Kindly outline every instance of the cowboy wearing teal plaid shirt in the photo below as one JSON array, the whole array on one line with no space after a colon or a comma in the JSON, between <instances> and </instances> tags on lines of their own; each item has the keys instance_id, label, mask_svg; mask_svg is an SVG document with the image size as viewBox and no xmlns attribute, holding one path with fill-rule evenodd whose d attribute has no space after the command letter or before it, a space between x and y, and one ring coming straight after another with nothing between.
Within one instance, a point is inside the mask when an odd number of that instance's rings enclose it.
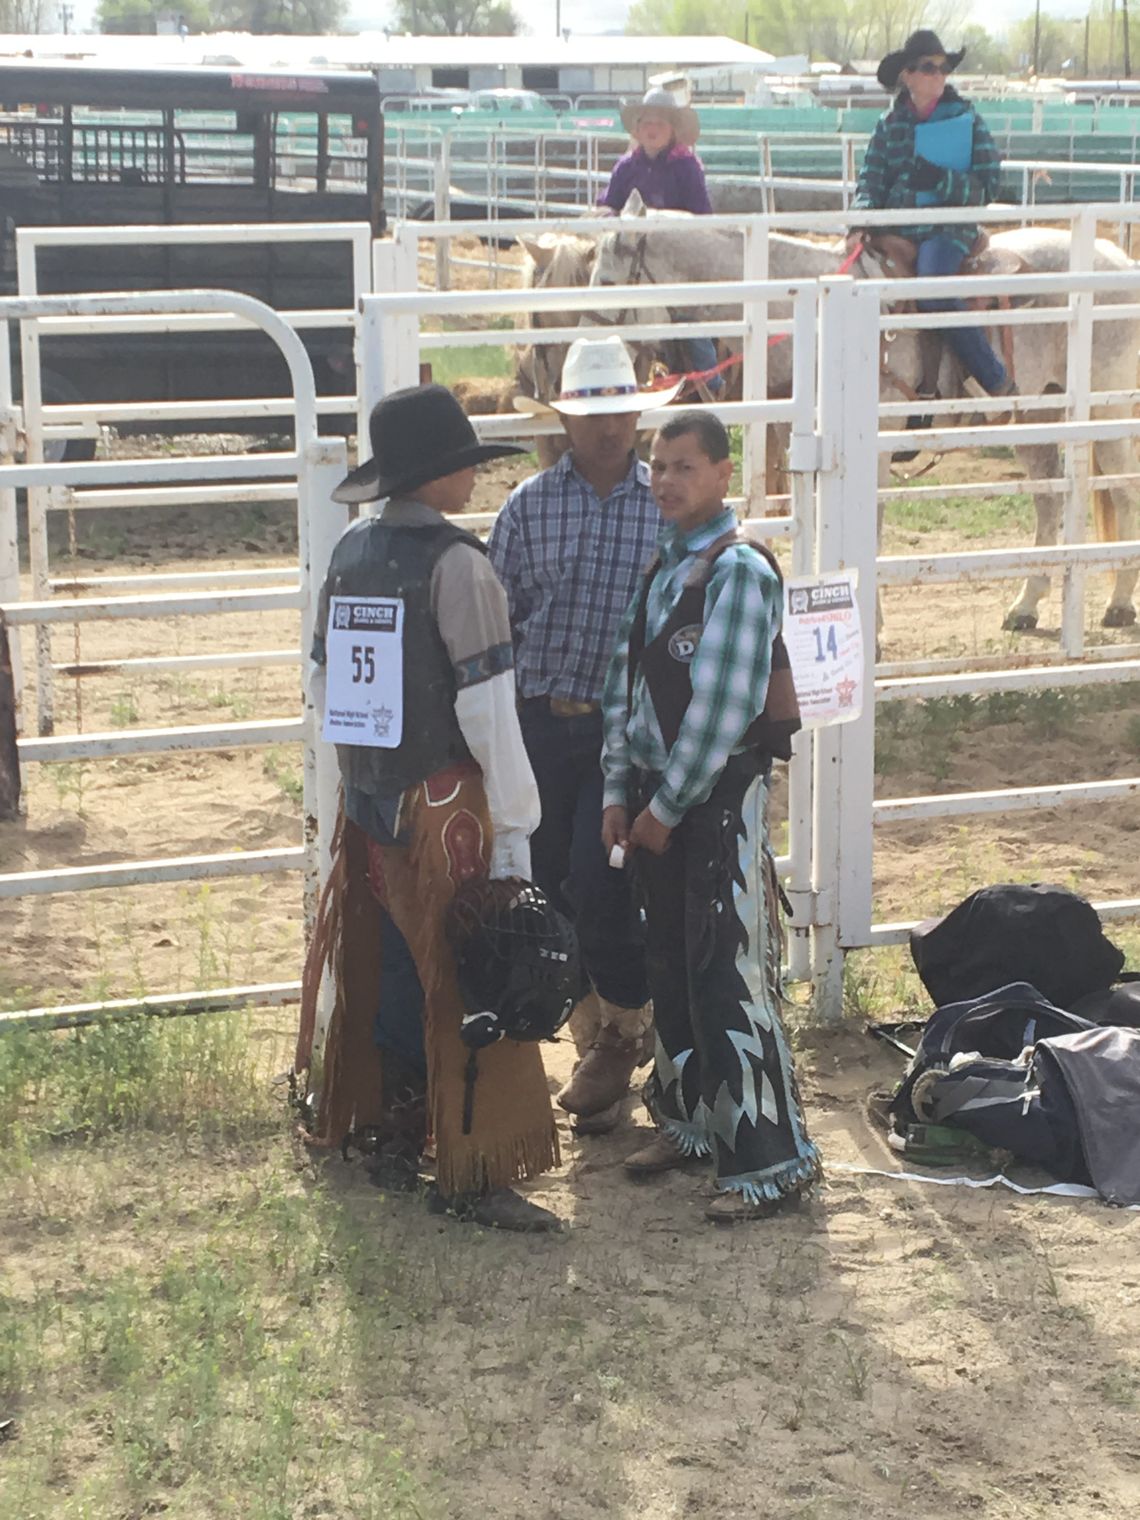
<instances>
[{"instance_id":1,"label":"cowboy wearing teal plaid shirt","mask_svg":"<svg viewBox=\"0 0 1140 1520\"><path fill-rule=\"evenodd\" d=\"M778 897L766 826L767 781L772 756L788 757L798 715L780 628L783 590L778 570L762 549L739 540L734 513L723 504L732 472L727 432L709 408L679 412L654 437L650 465L653 490L666 522L656 563L623 622L604 688L604 849L621 846L641 892L646 913L646 965L656 1027L655 1066L644 1097L660 1133L625 1161L627 1173L641 1179L709 1157L719 1195L706 1209L706 1218L724 1224L766 1217L808 1189L819 1173L819 1156L807 1135L780 1013Z\"/></svg>"}]
</instances>

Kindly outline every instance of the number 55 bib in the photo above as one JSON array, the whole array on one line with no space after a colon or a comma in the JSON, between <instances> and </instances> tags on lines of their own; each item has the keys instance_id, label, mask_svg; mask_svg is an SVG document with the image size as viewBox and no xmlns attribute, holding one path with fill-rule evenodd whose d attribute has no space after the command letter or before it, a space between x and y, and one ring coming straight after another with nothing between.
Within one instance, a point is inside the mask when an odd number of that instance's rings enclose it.
<instances>
[{"instance_id":1,"label":"number 55 bib","mask_svg":"<svg viewBox=\"0 0 1140 1520\"><path fill-rule=\"evenodd\" d=\"M394 749L401 743L403 723L403 647L404 602L401 598L333 597L330 601L326 641L327 680L325 713L322 736L327 742Z\"/></svg>"}]
</instances>

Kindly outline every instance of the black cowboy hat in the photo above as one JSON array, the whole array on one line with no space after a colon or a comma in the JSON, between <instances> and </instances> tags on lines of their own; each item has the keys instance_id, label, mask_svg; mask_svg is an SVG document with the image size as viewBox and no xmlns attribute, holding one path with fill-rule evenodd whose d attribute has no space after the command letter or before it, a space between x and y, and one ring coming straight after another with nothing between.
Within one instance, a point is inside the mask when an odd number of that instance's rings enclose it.
<instances>
[{"instance_id":1,"label":"black cowboy hat","mask_svg":"<svg viewBox=\"0 0 1140 1520\"><path fill-rule=\"evenodd\" d=\"M333 500L344 503L361 503L408 494L418 486L485 461L527 452L516 445L480 443L472 425L453 394L443 385L433 384L396 390L377 403L370 416L369 429L373 457L353 470L332 493Z\"/></svg>"},{"instance_id":2,"label":"black cowboy hat","mask_svg":"<svg viewBox=\"0 0 1140 1520\"><path fill-rule=\"evenodd\" d=\"M965 55L965 47L953 53L944 47L936 32L929 29L919 29L909 36L902 49L887 54L878 65L877 74L878 81L887 91L892 91L897 87L901 72L917 63L921 58L942 55L946 58L947 74L957 68Z\"/></svg>"}]
</instances>

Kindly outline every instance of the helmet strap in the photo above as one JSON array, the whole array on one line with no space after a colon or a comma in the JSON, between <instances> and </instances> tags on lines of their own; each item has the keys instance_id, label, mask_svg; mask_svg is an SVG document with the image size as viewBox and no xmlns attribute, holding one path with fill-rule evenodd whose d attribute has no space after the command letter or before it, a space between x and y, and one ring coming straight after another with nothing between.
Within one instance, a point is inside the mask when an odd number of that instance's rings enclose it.
<instances>
[{"instance_id":1,"label":"helmet strap","mask_svg":"<svg viewBox=\"0 0 1140 1520\"><path fill-rule=\"evenodd\" d=\"M465 1072L462 1133L466 1136L471 1134L473 1115L474 1090L477 1073L477 1049L473 1047L469 1049Z\"/></svg>"}]
</instances>

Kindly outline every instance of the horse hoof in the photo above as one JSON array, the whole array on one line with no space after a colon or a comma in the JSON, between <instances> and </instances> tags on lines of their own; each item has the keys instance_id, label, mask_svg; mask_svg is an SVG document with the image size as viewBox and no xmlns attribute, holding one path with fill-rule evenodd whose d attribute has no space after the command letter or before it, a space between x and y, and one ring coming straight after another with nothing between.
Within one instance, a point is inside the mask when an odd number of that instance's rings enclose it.
<instances>
[{"instance_id":1,"label":"horse hoof","mask_svg":"<svg viewBox=\"0 0 1140 1520\"><path fill-rule=\"evenodd\" d=\"M1003 630L1019 632L1036 630L1038 624L1038 616L1034 613L1012 613L1007 614L1002 624Z\"/></svg>"},{"instance_id":2,"label":"horse hoof","mask_svg":"<svg viewBox=\"0 0 1140 1520\"><path fill-rule=\"evenodd\" d=\"M1107 608L1102 619L1102 626L1109 628L1122 628L1134 626L1137 621L1137 611L1132 605L1112 605Z\"/></svg>"}]
</instances>

